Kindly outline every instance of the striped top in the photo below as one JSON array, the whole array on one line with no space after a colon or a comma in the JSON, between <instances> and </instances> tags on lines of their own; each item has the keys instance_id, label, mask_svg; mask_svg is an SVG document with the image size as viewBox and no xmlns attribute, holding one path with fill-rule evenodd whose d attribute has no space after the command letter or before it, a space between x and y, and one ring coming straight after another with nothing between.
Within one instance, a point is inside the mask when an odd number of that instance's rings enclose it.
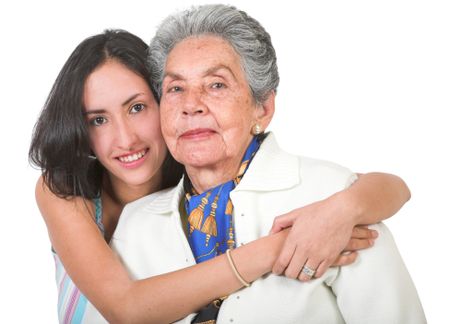
<instances>
[{"instance_id":1,"label":"striped top","mask_svg":"<svg viewBox=\"0 0 450 324\"><path fill-rule=\"evenodd\" d=\"M63 324L94 323L89 317L91 316L86 313L93 314L96 319L95 323L106 322L90 303L84 295L79 290L68 275L62 263L57 254L53 251L56 269L56 278L58 293L58 313L59 323ZM95 207L95 215L96 223L104 236L104 229L102 221L102 207L100 197L93 200Z\"/></svg>"}]
</instances>

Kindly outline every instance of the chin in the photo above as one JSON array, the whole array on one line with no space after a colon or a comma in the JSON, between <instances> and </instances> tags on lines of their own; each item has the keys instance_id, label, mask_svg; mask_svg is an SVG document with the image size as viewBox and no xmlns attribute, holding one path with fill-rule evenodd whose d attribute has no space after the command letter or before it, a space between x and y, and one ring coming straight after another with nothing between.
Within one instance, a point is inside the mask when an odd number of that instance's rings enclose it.
<instances>
[{"instance_id":1,"label":"chin","mask_svg":"<svg viewBox=\"0 0 450 324\"><path fill-rule=\"evenodd\" d=\"M169 145L169 148L176 160L185 166L198 168L211 166L218 163L227 156L226 147L223 140L222 140L216 135L207 140L199 141L186 141L180 140Z\"/></svg>"},{"instance_id":2,"label":"chin","mask_svg":"<svg viewBox=\"0 0 450 324\"><path fill-rule=\"evenodd\" d=\"M125 184L128 186L140 186L145 184L152 180L156 175L158 173L151 170L140 170L137 172L126 172L124 173L122 172L116 176L118 178Z\"/></svg>"},{"instance_id":3,"label":"chin","mask_svg":"<svg viewBox=\"0 0 450 324\"><path fill-rule=\"evenodd\" d=\"M207 154L200 154L192 156L192 155L180 160L180 164L181 163L187 167L196 167L194 168L209 167L214 166L220 162L220 159L217 159L215 155L211 153Z\"/></svg>"}]
</instances>

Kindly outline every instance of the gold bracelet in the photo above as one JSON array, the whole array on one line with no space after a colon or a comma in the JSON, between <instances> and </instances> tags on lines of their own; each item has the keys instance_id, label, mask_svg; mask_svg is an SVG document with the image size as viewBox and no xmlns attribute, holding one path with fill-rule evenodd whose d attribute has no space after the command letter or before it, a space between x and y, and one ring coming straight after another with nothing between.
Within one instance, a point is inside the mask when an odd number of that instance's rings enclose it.
<instances>
[{"instance_id":1,"label":"gold bracelet","mask_svg":"<svg viewBox=\"0 0 450 324\"><path fill-rule=\"evenodd\" d=\"M228 249L227 248L226 253L228 260L233 272L237 278L245 287L249 287L250 285L250 283L248 282L239 274L231 256L230 249Z\"/></svg>"}]
</instances>

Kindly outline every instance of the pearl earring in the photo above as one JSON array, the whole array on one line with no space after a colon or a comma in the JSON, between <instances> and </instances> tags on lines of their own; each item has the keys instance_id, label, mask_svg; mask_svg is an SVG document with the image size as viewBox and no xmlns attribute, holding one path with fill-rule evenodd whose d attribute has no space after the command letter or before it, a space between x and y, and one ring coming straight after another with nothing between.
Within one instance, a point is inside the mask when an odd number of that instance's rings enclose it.
<instances>
[{"instance_id":1,"label":"pearl earring","mask_svg":"<svg viewBox=\"0 0 450 324\"><path fill-rule=\"evenodd\" d=\"M258 135L262 133L262 129L260 124L258 123L257 123L252 126L251 133L254 135Z\"/></svg>"}]
</instances>

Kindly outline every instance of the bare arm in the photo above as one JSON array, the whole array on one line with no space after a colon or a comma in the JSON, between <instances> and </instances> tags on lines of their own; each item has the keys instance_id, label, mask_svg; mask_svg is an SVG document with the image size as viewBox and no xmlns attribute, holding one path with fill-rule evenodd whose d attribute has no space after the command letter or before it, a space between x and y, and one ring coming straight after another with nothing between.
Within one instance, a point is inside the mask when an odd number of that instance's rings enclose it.
<instances>
[{"instance_id":1,"label":"bare arm","mask_svg":"<svg viewBox=\"0 0 450 324\"><path fill-rule=\"evenodd\" d=\"M104 240L92 217L93 207L90 202L85 202L80 198L62 199L52 194L40 178L36 187L36 200L47 226L51 242L72 280L108 321L115 323L151 323L172 322L194 312L214 299L227 295L241 288L241 284L234 275L225 256L220 256L206 262L178 271L137 281L132 280L119 260ZM271 270L287 233L284 231L276 235L268 236L247 244L233 251L233 259L242 276L249 281L253 281Z\"/></svg>"},{"instance_id":2,"label":"bare arm","mask_svg":"<svg viewBox=\"0 0 450 324\"><path fill-rule=\"evenodd\" d=\"M336 200L340 200L342 204L342 208L348 208L349 219L354 225L363 224L372 224L377 223L394 215L410 198L411 194L405 182L399 177L395 175L384 173L375 173L358 174L358 180L353 183L350 187L336 194Z\"/></svg>"},{"instance_id":3,"label":"bare arm","mask_svg":"<svg viewBox=\"0 0 450 324\"><path fill-rule=\"evenodd\" d=\"M402 179L394 175L382 173L370 173L362 175L348 188L335 194L324 200L300 208L279 217L275 221L271 232L273 233L292 225L292 229L276 262L273 269L275 273L284 273L289 277L306 281L311 279L300 271L305 264L310 268L317 270L315 276L320 277L344 249L354 250L371 245L377 234L373 232L371 237L360 240L350 240L353 228L359 224L367 224L376 223L393 215L410 199L410 191Z\"/></svg>"}]
</instances>

